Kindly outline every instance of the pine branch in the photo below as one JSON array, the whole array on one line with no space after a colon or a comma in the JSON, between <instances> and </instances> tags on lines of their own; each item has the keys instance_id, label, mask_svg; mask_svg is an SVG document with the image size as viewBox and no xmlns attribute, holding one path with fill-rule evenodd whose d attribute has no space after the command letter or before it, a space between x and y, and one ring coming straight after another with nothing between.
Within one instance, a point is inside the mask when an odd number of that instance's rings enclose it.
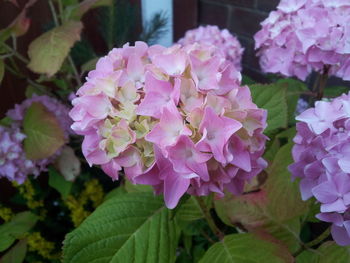
<instances>
[{"instance_id":1,"label":"pine branch","mask_svg":"<svg viewBox=\"0 0 350 263\"><path fill-rule=\"evenodd\" d=\"M150 45L155 44L160 37L167 32L166 25L167 27L168 21L168 15L164 12L160 12L155 14L149 23L147 23L146 27L145 25L143 31L140 37L141 40L146 42Z\"/></svg>"}]
</instances>

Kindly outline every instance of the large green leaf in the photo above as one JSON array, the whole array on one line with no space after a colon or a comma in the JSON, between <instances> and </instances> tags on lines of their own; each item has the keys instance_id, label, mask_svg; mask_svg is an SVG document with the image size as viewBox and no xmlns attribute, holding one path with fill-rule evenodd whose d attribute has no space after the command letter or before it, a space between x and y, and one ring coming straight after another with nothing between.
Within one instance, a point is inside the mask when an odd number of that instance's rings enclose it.
<instances>
[{"instance_id":1,"label":"large green leaf","mask_svg":"<svg viewBox=\"0 0 350 263\"><path fill-rule=\"evenodd\" d=\"M293 253L300 247L299 233L300 231L300 224L299 217L306 213L309 205L301 200L297 182L292 182L287 167L292 162L291 155L291 143L284 146L278 151L272 164L268 170L268 176L267 180L260 191L247 194L238 197L227 194L222 200L216 200L215 204L216 210L219 216L226 224L233 225L240 224L249 230L263 229L286 244Z\"/></svg>"},{"instance_id":2,"label":"large green leaf","mask_svg":"<svg viewBox=\"0 0 350 263\"><path fill-rule=\"evenodd\" d=\"M26 137L24 141L24 147L26 154L27 158L33 160L43 159L48 157L55 153L65 143L64 132L60 126L58 121L53 113L49 112L41 103L35 102L27 109L24 118L23 126Z\"/></svg>"},{"instance_id":3,"label":"large green leaf","mask_svg":"<svg viewBox=\"0 0 350 263\"><path fill-rule=\"evenodd\" d=\"M244 234L235 234L226 236L221 242L216 243L212 246L209 249L199 263L258 263L262 262L275 263L284 263L293 262L293 258L290 254L287 249L280 245L278 243L268 239L262 239L260 236L249 233Z\"/></svg>"},{"instance_id":4,"label":"large green leaf","mask_svg":"<svg viewBox=\"0 0 350 263\"><path fill-rule=\"evenodd\" d=\"M21 237L33 227L36 223L38 219L35 215L30 212L22 212L18 214L12 219L12 220L0 226L0 252L5 250L12 245L15 240L20 237Z\"/></svg>"},{"instance_id":5,"label":"large green leaf","mask_svg":"<svg viewBox=\"0 0 350 263\"><path fill-rule=\"evenodd\" d=\"M21 240L14 246L0 259L0 263L21 263L24 261L27 250L27 244L26 240Z\"/></svg>"},{"instance_id":6,"label":"large green leaf","mask_svg":"<svg viewBox=\"0 0 350 263\"><path fill-rule=\"evenodd\" d=\"M280 148L272 164L268 169L268 178L264 188L266 192L269 203L267 207L269 213L281 222L287 220L303 215L308 210L308 203L303 201L300 194L298 181L292 181L291 176L287 168L293 161L291 154L293 145L293 143L289 143Z\"/></svg>"},{"instance_id":7,"label":"large green leaf","mask_svg":"<svg viewBox=\"0 0 350 263\"><path fill-rule=\"evenodd\" d=\"M309 250L305 251L299 255L296 259L296 263L349 263L350 261L350 247L343 247L338 245L334 242L333 241L329 241L324 243L315 251L316 250Z\"/></svg>"},{"instance_id":8,"label":"large green leaf","mask_svg":"<svg viewBox=\"0 0 350 263\"><path fill-rule=\"evenodd\" d=\"M287 88L287 93L286 98L288 109L288 123L293 125L296 121L295 120L295 113L298 101L302 93L307 91L308 89L306 84L305 83L295 79L289 78L285 78L287 79L281 79L276 82L276 84L278 84L283 87L283 86Z\"/></svg>"},{"instance_id":9,"label":"large green leaf","mask_svg":"<svg viewBox=\"0 0 350 263\"><path fill-rule=\"evenodd\" d=\"M172 215L172 211L168 210L165 206L162 197L156 197L151 193L130 193L122 195L118 195L111 197L106 201L75 230L68 234L64 242L63 255L63 263L110 262L121 262L125 263L132 262L174 262L176 249L178 240L178 230Z\"/></svg>"},{"instance_id":10,"label":"large green leaf","mask_svg":"<svg viewBox=\"0 0 350 263\"><path fill-rule=\"evenodd\" d=\"M44 74L47 74L49 77L55 74L60 68L65 59L69 53L70 50L76 41L80 40L80 34L84 25L80 22L73 21L69 21L64 24L49 31L40 36L31 43L28 50L28 54L30 59L28 66L33 72Z\"/></svg>"},{"instance_id":11,"label":"large green leaf","mask_svg":"<svg viewBox=\"0 0 350 263\"><path fill-rule=\"evenodd\" d=\"M260 108L266 109L268 111L267 122L268 125L265 131L268 132L278 128L283 128L287 126L288 115L287 112L287 102L286 98L287 92L287 87L275 84L266 85L257 84L251 85L249 87L251 91L254 103Z\"/></svg>"}]
</instances>

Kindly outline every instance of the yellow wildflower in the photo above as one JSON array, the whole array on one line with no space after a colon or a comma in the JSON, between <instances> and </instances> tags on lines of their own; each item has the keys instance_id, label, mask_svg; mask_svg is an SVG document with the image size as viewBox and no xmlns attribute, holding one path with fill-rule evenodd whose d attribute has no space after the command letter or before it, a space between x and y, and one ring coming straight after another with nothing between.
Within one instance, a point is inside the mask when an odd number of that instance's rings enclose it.
<instances>
[{"instance_id":1,"label":"yellow wildflower","mask_svg":"<svg viewBox=\"0 0 350 263\"><path fill-rule=\"evenodd\" d=\"M11 209L6 207L0 207L0 218L4 220L6 222L10 221L13 216L13 213Z\"/></svg>"},{"instance_id":2,"label":"yellow wildflower","mask_svg":"<svg viewBox=\"0 0 350 263\"><path fill-rule=\"evenodd\" d=\"M47 259L51 259L59 257L59 255L54 255L53 252L55 246L53 242L47 241L46 239L42 237L40 232L34 232L30 234L29 234L27 238L28 250L37 252L38 254Z\"/></svg>"}]
</instances>

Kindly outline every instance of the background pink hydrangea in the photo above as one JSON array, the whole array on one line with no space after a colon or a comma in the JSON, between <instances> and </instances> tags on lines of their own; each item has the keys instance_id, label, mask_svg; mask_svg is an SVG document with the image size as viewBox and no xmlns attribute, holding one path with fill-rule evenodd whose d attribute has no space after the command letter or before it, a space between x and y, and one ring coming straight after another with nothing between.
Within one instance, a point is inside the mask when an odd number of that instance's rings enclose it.
<instances>
[{"instance_id":1,"label":"background pink hydrangea","mask_svg":"<svg viewBox=\"0 0 350 263\"><path fill-rule=\"evenodd\" d=\"M157 45L149 47L144 42L136 42L135 46L126 45L122 48L114 48L109 54L98 61L95 69L88 74L87 81L78 91L70 115L74 122L71 129L84 136L82 148L83 153L90 165L101 165L102 169L113 179L118 179L118 174L122 167L126 176L132 183L152 185L156 193L164 193L166 205L170 208L174 208L183 194L204 195L214 192L222 196L225 188L237 195L243 191L244 183L259 173L267 164L261 157L265 146L266 137L262 134L266 124L266 111L258 108L252 101L249 88L240 84L241 76L233 64L218 54L215 46L195 44L185 46L177 45L167 48Z\"/></svg>"},{"instance_id":2,"label":"background pink hydrangea","mask_svg":"<svg viewBox=\"0 0 350 263\"><path fill-rule=\"evenodd\" d=\"M186 32L184 37L177 42L182 45L186 45L196 43L207 45L213 45L217 47L217 52L233 63L237 69L237 70L241 70L241 63L242 57L244 50L241 45L238 39L234 36L226 29L220 30L217 26L211 25L201 26L195 29L189 30Z\"/></svg>"},{"instance_id":3,"label":"background pink hydrangea","mask_svg":"<svg viewBox=\"0 0 350 263\"><path fill-rule=\"evenodd\" d=\"M321 101L316 102L315 107L308 109L299 115L296 119L300 121L297 125L297 134L294 139L295 145L292 152L295 163L289 166L293 179L297 177L301 178L300 185L301 194L304 201L314 196L321 204L321 213L316 216L321 220L332 223L332 235L336 242L341 245L350 245L350 135L350 94L347 95L343 95L329 102Z\"/></svg>"},{"instance_id":4,"label":"background pink hydrangea","mask_svg":"<svg viewBox=\"0 0 350 263\"><path fill-rule=\"evenodd\" d=\"M69 108L53 98L46 96L38 96L34 95L33 97L24 101L20 104L16 104L14 109L12 109L7 112L7 116L12 120L10 127L6 127L0 126L0 177L5 177L11 181L15 181L21 185L26 179L28 175L38 176L43 171L47 171L47 166L55 160L60 153L61 148L58 151L48 158L33 161L26 158L26 155L23 146L23 141L26 136L22 131L24 118L26 110L30 107L33 102L38 102L44 105L49 111L55 115L65 135L66 141L72 132L70 128L72 122L68 115L69 112Z\"/></svg>"},{"instance_id":5,"label":"background pink hydrangea","mask_svg":"<svg viewBox=\"0 0 350 263\"><path fill-rule=\"evenodd\" d=\"M304 81L312 71L323 72L326 66L330 67L329 74L337 76L345 80L350 80L350 1L308 0L282 0L278 6L276 11L272 11L267 19L261 23L262 28L255 36L255 44L263 71L271 73L280 73L286 76L295 76Z\"/></svg>"}]
</instances>

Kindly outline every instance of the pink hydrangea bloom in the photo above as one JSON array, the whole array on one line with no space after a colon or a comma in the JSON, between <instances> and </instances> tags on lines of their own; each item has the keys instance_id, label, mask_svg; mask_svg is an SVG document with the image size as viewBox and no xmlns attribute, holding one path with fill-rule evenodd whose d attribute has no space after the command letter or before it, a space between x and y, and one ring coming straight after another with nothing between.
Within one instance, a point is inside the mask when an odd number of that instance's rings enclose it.
<instances>
[{"instance_id":1,"label":"pink hydrangea bloom","mask_svg":"<svg viewBox=\"0 0 350 263\"><path fill-rule=\"evenodd\" d=\"M332 230L333 237L338 244L343 245L350 245L350 219L349 215L350 207L350 94L347 95L343 95L329 102L323 101L316 102L315 107L308 109L295 118L300 121L297 125L297 133L294 139L295 144L292 151L293 156L295 163L289 166L289 169L292 174L293 178L300 177L300 189L303 201L314 196L321 204L321 213L317 216L322 220L333 223Z\"/></svg>"},{"instance_id":2,"label":"pink hydrangea bloom","mask_svg":"<svg viewBox=\"0 0 350 263\"><path fill-rule=\"evenodd\" d=\"M33 97L24 101L20 104L16 104L14 109L12 109L7 112L7 116L12 120L11 127L4 127L0 126L0 177L5 177L11 181L15 181L21 185L26 179L28 175L38 176L43 171L47 171L47 166L55 160L60 153L61 148L58 151L48 158L33 161L26 158L25 152L23 148L23 140L25 139L26 135L22 132L24 116L26 111L34 101L42 104L51 112L55 115L64 133L67 141L72 131L70 128L72 122L68 115L69 111L68 107L62 104L56 99L46 96L33 96Z\"/></svg>"},{"instance_id":3,"label":"pink hydrangea bloom","mask_svg":"<svg viewBox=\"0 0 350 263\"><path fill-rule=\"evenodd\" d=\"M260 57L260 63L263 71L273 73L279 73L286 76L295 76L304 81L308 75L313 71L322 73L326 65L330 69L328 74L337 76L345 80L350 80L350 30L349 26L350 22L350 1L310 0L281 0L276 11L272 11L267 19L261 23L262 29L255 36L255 46Z\"/></svg>"},{"instance_id":4,"label":"pink hydrangea bloom","mask_svg":"<svg viewBox=\"0 0 350 263\"><path fill-rule=\"evenodd\" d=\"M212 45L217 47L217 52L223 56L229 61L233 63L238 70L241 70L241 63L242 57L244 50L241 45L238 39L231 34L227 29L220 30L217 26L211 25L201 26L195 29L189 30L186 32L184 37L178 41L179 44L184 45L192 44L197 42L198 43L206 45Z\"/></svg>"},{"instance_id":5,"label":"pink hydrangea bloom","mask_svg":"<svg viewBox=\"0 0 350 263\"><path fill-rule=\"evenodd\" d=\"M135 46L126 45L122 48L113 49L107 56L100 59L95 69L88 74L87 81L78 91L70 115L74 121L72 129L84 136L83 153L90 165L101 165L102 169L114 180L118 179L118 171L123 169L126 177L133 183L152 185L157 194L163 193L166 204L169 208L174 208L183 194L207 195L212 191L222 196L225 188L236 194L242 193L245 182L249 180L266 167L266 162L261 158L265 145L266 138L263 134L266 124L266 111L258 108L252 101L249 88L240 86L241 76L232 63L219 56L214 46L195 44L185 46L177 45L167 48L157 45L149 47L144 42L136 42Z\"/></svg>"}]
</instances>

